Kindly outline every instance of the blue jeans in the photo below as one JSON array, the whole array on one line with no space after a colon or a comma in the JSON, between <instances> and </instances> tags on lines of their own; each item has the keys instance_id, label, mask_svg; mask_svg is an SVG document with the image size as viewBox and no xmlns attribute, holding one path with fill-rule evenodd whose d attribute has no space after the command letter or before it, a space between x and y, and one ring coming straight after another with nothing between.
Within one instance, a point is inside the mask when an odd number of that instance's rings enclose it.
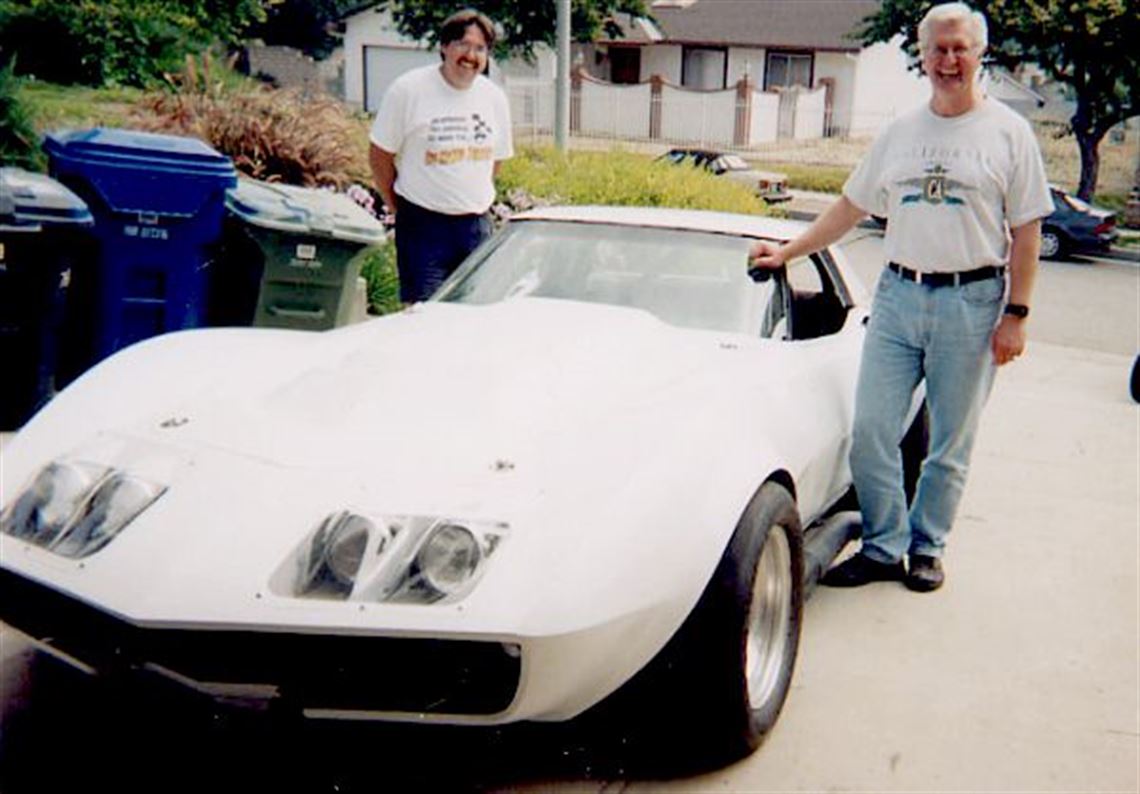
<instances>
[{"instance_id":1,"label":"blue jeans","mask_svg":"<svg viewBox=\"0 0 1140 794\"><path fill-rule=\"evenodd\" d=\"M982 410L992 387L996 367L991 350L992 334L1000 315L1005 287L1004 278L996 277L960 286L931 287L909 281L885 268L878 282L865 343L857 389L851 460L854 483L863 516L863 554L879 562L898 562L906 553L940 557L965 486L969 461ZM900 442L915 389L924 377L930 420L930 445L909 512L904 493Z\"/></svg>"},{"instance_id":2,"label":"blue jeans","mask_svg":"<svg viewBox=\"0 0 1140 794\"><path fill-rule=\"evenodd\" d=\"M395 238L401 300L406 304L425 300L433 294L460 264L490 233L490 223L486 215L448 215L424 208L398 197L395 227Z\"/></svg>"}]
</instances>

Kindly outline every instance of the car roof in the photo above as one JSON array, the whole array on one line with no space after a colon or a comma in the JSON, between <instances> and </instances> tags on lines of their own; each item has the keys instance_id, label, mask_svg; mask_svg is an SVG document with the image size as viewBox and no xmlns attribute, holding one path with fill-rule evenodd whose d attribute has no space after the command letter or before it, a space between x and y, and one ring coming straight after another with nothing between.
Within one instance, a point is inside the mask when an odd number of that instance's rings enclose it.
<instances>
[{"instance_id":1,"label":"car roof","mask_svg":"<svg viewBox=\"0 0 1140 794\"><path fill-rule=\"evenodd\" d=\"M538 208L514 215L510 222L541 220L594 224L639 226L737 235L780 240L789 240L803 232L809 225L802 222L761 216L699 210L645 207L587 206L559 206Z\"/></svg>"}]
</instances>

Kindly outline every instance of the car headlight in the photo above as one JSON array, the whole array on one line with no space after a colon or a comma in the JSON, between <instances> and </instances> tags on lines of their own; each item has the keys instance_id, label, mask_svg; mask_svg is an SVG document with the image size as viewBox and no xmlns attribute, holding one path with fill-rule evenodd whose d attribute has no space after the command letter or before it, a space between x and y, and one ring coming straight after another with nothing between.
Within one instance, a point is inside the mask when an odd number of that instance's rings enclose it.
<instances>
[{"instance_id":1,"label":"car headlight","mask_svg":"<svg viewBox=\"0 0 1140 794\"><path fill-rule=\"evenodd\" d=\"M53 542L70 523L97 484L104 478L109 470L104 467L82 462L53 462L41 469L30 484L4 512L0 520L0 532L46 546Z\"/></svg>"},{"instance_id":2,"label":"car headlight","mask_svg":"<svg viewBox=\"0 0 1140 794\"><path fill-rule=\"evenodd\" d=\"M0 532L29 541L63 556L75 558L85 557L101 549L165 491L165 487L98 464L64 461L46 465L0 517Z\"/></svg>"},{"instance_id":3,"label":"car headlight","mask_svg":"<svg viewBox=\"0 0 1140 794\"><path fill-rule=\"evenodd\" d=\"M325 518L308 544L296 585L297 594L318 595L346 598L350 596L369 550L374 557L382 553L388 541L387 533L380 531L375 523L368 518L342 510Z\"/></svg>"},{"instance_id":4,"label":"car headlight","mask_svg":"<svg viewBox=\"0 0 1140 794\"><path fill-rule=\"evenodd\" d=\"M283 569L295 572L290 576L280 569L271 580L271 589L292 596L402 603L431 603L456 601L468 594L481 577L489 558L507 532L507 525L499 522L465 521L426 516L367 517L347 510L327 515Z\"/></svg>"},{"instance_id":5,"label":"car headlight","mask_svg":"<svg viewBox=\"0 0 1140 794\"><path fill-rule=\"evenodd\" d=\"M415 568L428 587L444 596L455 594L462 591L479 570L483 554L477 539L468 528L456 524L444 523L434 528L422 543L415 557Z\"/></svg>"},{"instance_id":6,"label":"car headlight","mask_svg":"<svg viewBox=\"0 0 1140 794\"><path fill-rule=\"evenodd\" d=\"M48 548L63 556L78 558L89 556L106 545L165 491L164 487L121 472L115 472L101 482L73 522Z\"/></svg>"}]
</instances>

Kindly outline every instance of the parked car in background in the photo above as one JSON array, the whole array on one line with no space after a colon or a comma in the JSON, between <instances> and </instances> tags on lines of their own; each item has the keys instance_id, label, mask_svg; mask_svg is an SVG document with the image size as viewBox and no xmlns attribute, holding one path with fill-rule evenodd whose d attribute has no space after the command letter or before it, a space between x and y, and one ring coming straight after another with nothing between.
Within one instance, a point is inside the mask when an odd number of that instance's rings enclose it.
<instances>
[{"instance_id":1,"label":"parked car in background","mask_svg":"<svg viewBox=\"0 0 1140 794\"><path fill-rule=\"evenodd\" d=\"M1111 211L1095 207L1055 186L1051 186L1055 211L1044 220L1042 226L1041 257L1048 259L1063 258L1069 254L1107 252L1118 235L1116 228L1116 214Z\"/></svg>"},{"instance_id":2,"label":"parked car in background","mask_svg":"<svg viewBox=\"0 0 1140 794\"><path fill-rule=\"evenodd\" d=\"M702 168L718 176L725 176L753 188L760 197L770 204L789 200L791 196L786 187L787 177L782 173L756 170L738 155L705 149L674 148L658 158L678 165L685 164Z\"/></svg>"}]
</instances>

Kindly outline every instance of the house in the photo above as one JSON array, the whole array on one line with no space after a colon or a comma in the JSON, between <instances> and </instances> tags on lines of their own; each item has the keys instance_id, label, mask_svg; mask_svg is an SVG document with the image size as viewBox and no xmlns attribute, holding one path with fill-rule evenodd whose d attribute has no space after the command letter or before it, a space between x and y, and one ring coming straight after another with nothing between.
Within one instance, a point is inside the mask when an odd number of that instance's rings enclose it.
<instances>
[{"instance_id":1,"label":"house","mask_svg":"<svg viewBox=\"0 0 1140 794\"><path fill-rule=\"evenodd\" d=\"M929 98L929 85L913 70L900 38L864 47L855 36L863 20L878 9L881 0L653 0L650 20L618 15L620 35L573 47L575 74L571 113L572 131L588 135L748 147L786 138L872 135L897 116ZM385 9L374 7L356 11L345 18L345 95L349 102L373 113L390 82L407 68L438 61L437 50L401 37ZM514 123L520 132L547 133L553 126L555 57L551 49L540 46L532 60L516 59L491 65L491 77L503 84L510 98ZM998 76L990 80L991 91L1025 110L1040 99L1015 81Z\"/></svg>"},{"instance_id":2,"label":"house","mask_svg":"<svg viewBox=\"0 0 1140 794\"><path fill-rule=\"evenodd\" d=\"M390 13L384 6L373 4L361 4L365 6L348 13L344 19L344 97L347 102L368 112L376 111L385 92L394 79L407 70L440 61L439 49L425 42L408 39L398 32ZM548 70L541 72L534 66L520 59L514 59L506 64L490 63L490 77L501 83L504 79L504 71L521 76L543 77L553 80L553 55L547 51L545 62L549 63Z\"/></svg>"},{"instance_id":3,"label":"house","mask_svg":"<svg viewBox=\"0 0 1140 794\"><path fill-rule=\"evenodd\" d=\"M668 85L695 90L722 90L732 88L746 75L760 92L778 92L790 89L824 89L827 134L872 134L893 117L930 96L928 86L908 67L909 61L898 41L864 47L854 35L863 20L879 8L877 0L658 0L649 4L653 21L618 19L624 35L592 44L585 58L586 68L595 76L616 83L637 83L658 74Z\"/></svg>"}]
</instances>

